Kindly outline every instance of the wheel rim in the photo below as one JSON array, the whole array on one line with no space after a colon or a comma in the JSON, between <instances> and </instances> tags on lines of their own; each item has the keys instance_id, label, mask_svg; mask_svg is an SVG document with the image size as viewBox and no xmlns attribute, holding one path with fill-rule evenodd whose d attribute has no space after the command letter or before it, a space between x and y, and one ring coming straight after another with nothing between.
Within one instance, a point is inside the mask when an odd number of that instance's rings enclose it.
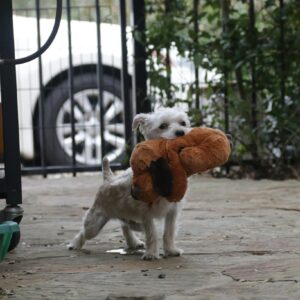
<instances>
[{"instance_id":1,"label":"wheel rim","mask_svg":"<svg viewBox=\"0 0 300 300\"><path fill-rule=\"evenodd\" d=\"M101 139L100 107L98 99L98 89L85 89L74 94L74 124L75 158L78 163L90 165L101 163L102 154ZM107 91L103 91L104 126L105 154L111 162L119 157L124 150L125 145L123 115L123 104L120 98ZM67 99L60 108L57 115L56 124L56 134L60 145L66 154L72 158L72 136L71 113L71 99Z\"/></svg>"}]
</instances>

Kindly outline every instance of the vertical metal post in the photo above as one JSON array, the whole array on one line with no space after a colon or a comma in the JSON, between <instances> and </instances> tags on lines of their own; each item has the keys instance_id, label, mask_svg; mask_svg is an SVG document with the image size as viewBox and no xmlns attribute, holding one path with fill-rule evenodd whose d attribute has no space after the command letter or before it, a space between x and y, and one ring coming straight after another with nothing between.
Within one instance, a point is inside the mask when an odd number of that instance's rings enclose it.
<instances>
[{"instance_id":1,"label":"vertical metal post","mask_svg":"<svg viewBox=\"0 0 300 300\"><path fill-rule=\"evenodd\" d=\"M228 108L229 104L228 97L228 70L226 65L228 54L228 50L224 51L224 55L223 60L224 58L223 66L224 64L223 71L223 78L224 85L223 89L224 97L224 128L225 132L229 133L229 117ZM223 35L227 36L228 34L229 11L229 0L220 0L221 7L222 13L221 17L222 19L222 27Z\"/></svg>"},{"instance_id":2,"label":"vertical metal post","mask_svg":"<svg viewBox=\"0 0 300 300\"><path fill-rule=\"evenodd\" d=\"M256 61L255 57L253 57L250 62L251 84L251 116L252 128L254 136L253 145L253 152L252 150L253 159L256 160L258 155L257 150L257 99L256 88L257 84L256 75ZM249 38L251 46L251 50L253 51L256 47L256 43L255 20L255 11L254 0L250 0L249 3Z\"/></svg>"},{"instance_id":3,"label":"vertical metal post","mask_svg":"<svg viewBox=\"0 0 300 300\"><path fill-rule=\"evenodd\" d=\"M170 50L170 44L168 44L168 45L166 48L166 57L165 61L166 69L166 76L168 85L167 88L166 92L167 100L167 105L173 104L171 102L172 98L171 89L171 69ZM167 15L172 11L172 7L171 5L172 1L170 0L165 0L165 11L166 17L170 17Z\"/></svg>"},{"instance_id":4,"label":"vertical metal post","mask_svg":"<svg viewBox=\"0 0 300 300\"><path fill-rule=\"evenodd\" d=\"M224 129L226 133L229 133L229 109L228 90L228 73L227 62L228 54L229 56L228 50L224 50L223 57L223 82L224 104ZM222 34L228 38L228 34L229 30L228 25L229 20L229 16L230 0L220 0L221 13L222 23ZM230 168L228 164L226 164L225 168L227 175L229 172Z\"/></svg>"},{"instance_id":5,"label":"vertical metal post","mask_svg":"<svg viewBox=\"0 0 300 300\"><path fill-rule=\"evenodd\" d=\"M196 52L195 50L194 56L194 58L198 48L198 46L199 23L199 19L198 21L199 15L199 0L194 0L193 3L193 19L194 35L195 33L194 40L194 45ZM198 110L200 110L200 98L199 79L199 68L194 62L195 70L195 108Z\"/></svg>"},{"instance_id":6,"label":"vertical metal post","mask_svg":"<svg viewBox=\"0 0 300 300\"><path fill-rule=\"evenodd\" d=\"M132 149L133 143L131 126L132 118L132 107L130 99L130 88L128 70L127 56L128 54L127 49L126 26L127 25L126 20L126 5L125 0L120 0L120 14L121 36L122 58L121 80L122 88L121 86L122 92L122 97L124 105L124 110L125 130L126 152L129 159Z\"/></svg>"},{"instance_id":7,"label":"vertical metal post","mask_svg":"<svg viewBox=\"0 0 300 300\"><path fill-rule=\"evenodd\" d=\"M280 10L279 26L280 32L280 39L279 43L280 59L280 83L281 103L284 108L285 102L284 103L285 96L285 84L286 80L285 67L285 30L284 11L284 2L283 0L279 0Z\"/></svg>"},{"instance_id":8,"label":"vertical metal post","mask_svg":"<svg viewBox=\"0 0 300 300\"><path fill-rule=\"evenodd\" d=\"M71 5L70 0L67 0L67 16L68 38L68 47L69 67L68 71L69 89L69 95L71 102L71 124L72 146L72 160L73 176L76 176L76 155L75 150L76 152L75 146L76 148L75 141L75 128L74 107L74 72L73 67L72 46L72 41L71 20Z\"/></svg>"},{"instance_id":9,"label":"vertical metal post","mask_svg":"<svg viewBox=\"0 0 300 300\"><path fill-rule=\"evenodd\" d=\"M44 147L45 143L45 137L44 110L45 99L44 94L43 80L42 57L40 56L39 55L38 60L39 83L40 96L38 100L38 108L39 116L38 129L40 144L41 166L43 171L43 177L47 177L47 172L45 160L45 151ZM38 48L42 47L41 46L41 39L40 18L40 0L36 0L36 7L37 29L37 38Z\"/></svg>"},{"instance_id":10,"label":"vertical metal post","mask_svg":"<svg viewBox=\"0 0 300 300\"><path fill-rule=\"evenodd\" d=\"M16 74L14 65L1 65L0 68L1 94L3 110L3 125L4 147L5 180L6 182L6 201L9 206L16 206L22 203L21 178L20 161L18 122L17 86L16 88ZM7 0L3 1L0 1L0 58L14 59L15 48L14 50L13 28L12 5L12 0Z\"/></svg>"},{"instance_id":11,"label":"vertical metal post","mask_svg":"<svg viewBox=\"0 0 300 300\"><path fill-rule=\"evenodd\" d=\"M133 16L133 24L134 30L138 31L142 37L142 41L138 41L137 39L134 39L134 69L133 88L134 92L136 109L136 113L147 112L151 112L151 103L147 96L147 81L146 62L145 35L145 31L146 27L145 22L145 0L132 0Z\"/></svg>"},{"instance_id":12,"label":"vertical metal post","mask_svg":"<svg viewBox=\"0 0 300 300\"><path fill-rule=\"evenodd\" d=\"M101 41L101 16L100 9L99 0L95 0L96 12L96 21L97 43L97 80L98 86L99 100L100 114L100 128L101 150L101 155L102 161L105 154L105 147L106 149L104 134L104 129L105 125L104 114L103 92L103 69L102 62Z\"/></svg>"},{"instance_id":13,"label":"vertical metal post","mask_svg":"<svg viewBox=\"0 0 300 300\"><path fill-rule=\"evenodd\" d=\"M286 51L285 42L285 13L284 9L285 9L283 0L279 0L279 28L280 32L279 41L279 49L280 71L280 101L282 111L286 109L285 106L286 82L286 67L285 54L286 56L285 49ZM279 125L279 129L281 151L282 154L286 152L285 146L285 131L283 127ZM287 109L286 112L288 111Z\"/></svg>"}]
</instances>

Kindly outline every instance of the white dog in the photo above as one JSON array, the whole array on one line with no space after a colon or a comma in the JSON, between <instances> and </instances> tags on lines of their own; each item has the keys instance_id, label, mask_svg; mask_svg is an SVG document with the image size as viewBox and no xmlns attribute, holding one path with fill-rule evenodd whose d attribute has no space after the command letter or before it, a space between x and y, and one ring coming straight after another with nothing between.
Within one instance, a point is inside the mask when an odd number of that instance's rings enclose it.
<instances>
[{"instance_id":1,"label":"white dog","mask_svg":"<svg viewBox=\"0 0 300 300\"><path fill-rule=\"evenodd\" d=\"M68 249L80 249L87 239L95 237L110 219L120 219L123 233L129 249L136 249L144 247L144 243L136 237L133 231L145 231L146 249L142 259L147 260L159 259L159 250L156 229L154 225L154 219L158 219L165 218L165 224L163 238L163 248L165 256L177 256L181 255L182 251L175 247L174 241L176 228L176 219L179 207L179 203L171 203L161 196L158 202L149 207L147 203L136 199L132 195L131 191L132 177L132 171L129 167L122 175L114 176L109 166L108 160L104 158L103 163L103 182L98 191L93 205L87 212L83 220L83 224L80 231L68 245ZM155 112L147 114L140 114L136 115L133 121L133 130L139 129L146 139L156 139L160 138L171 139L184 135L190 130L190 122L187 116L183 111L173 108L161 108Z\"/></svg>"}]
</instances>

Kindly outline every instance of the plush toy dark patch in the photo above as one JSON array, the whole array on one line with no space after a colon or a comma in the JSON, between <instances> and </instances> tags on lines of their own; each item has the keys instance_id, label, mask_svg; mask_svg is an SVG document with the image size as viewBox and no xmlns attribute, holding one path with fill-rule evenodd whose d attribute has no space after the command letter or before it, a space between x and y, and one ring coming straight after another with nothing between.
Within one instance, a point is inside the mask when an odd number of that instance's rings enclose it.
<instances>
[{"instance_id":1,"label":"plush toy dark patch","mask_svg":"<svg viewBox=\"0 0 300 300\"><path fill-rule=\"evenodd\" d=\"M222 131L209 128L193 128L189 133L184 136L169 140L167 139L149 140L138 144L134 149L131 158L130 163L133 170L133 183L132 187L133 195L138 199L151 204L155 203L160 195L165 197L171 202L179 202L183 197L187 188L187 178L194 174L203 172L226 163L229 157L231 150L230 141Z\"/></svg>"}]
</instances>

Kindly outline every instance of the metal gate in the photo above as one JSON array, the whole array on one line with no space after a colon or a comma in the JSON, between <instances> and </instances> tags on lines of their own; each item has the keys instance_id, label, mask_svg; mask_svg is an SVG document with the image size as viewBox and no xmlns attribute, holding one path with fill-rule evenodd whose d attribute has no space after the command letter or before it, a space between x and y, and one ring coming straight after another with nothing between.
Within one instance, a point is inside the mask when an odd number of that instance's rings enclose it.
<instances>
[{"instance_id":1,"label":"metal gate","mask_svg":"<svg viewBox=\"0 0 300 300\"><path fill-rule=\"evenodd\" d=\"M133 28L143 31L145 25L144 10L144 1L113 1L114 5L109 5L97 0L74 3L74 1L65 0L59 32L53 43L46 53L35 61L17 67L17 77L19 117L20 150L23 161L22 174L41 174L45 176L50 172L75 172L100 170L102 158L107 155L113 168L123 168L127 166L134 139L131 129L132 113L151 110L146 98L146 83L145 50L143 45L133 38ZM36 0L34 5L25 7L24 1L14 1L14 26L16 57L23 56L41 47L53 24L55 8L43 1ZM132 25L129 21L129 13L133 15Z\"/></svg>"}]
</instances>

